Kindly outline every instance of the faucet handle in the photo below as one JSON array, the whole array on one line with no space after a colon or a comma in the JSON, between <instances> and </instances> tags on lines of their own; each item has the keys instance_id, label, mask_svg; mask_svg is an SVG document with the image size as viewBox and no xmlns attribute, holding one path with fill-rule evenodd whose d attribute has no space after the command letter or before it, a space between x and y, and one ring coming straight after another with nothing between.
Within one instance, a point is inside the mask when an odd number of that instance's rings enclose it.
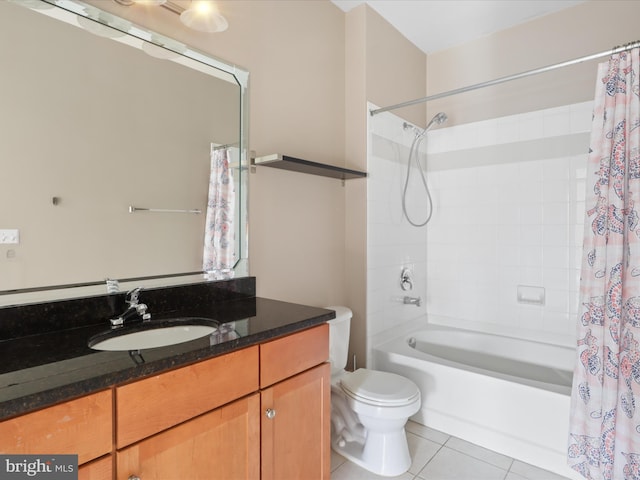
<instances>
[{"instance_id":1,"label":"faucet handle","mask_svg":"<svg viewBox=\"0 0 640 480\"><path fill-rule=\"evenodd\" d=\"M128 292L126 296L126 303L130 305L130 306L134 306L138 305L139 299L139 295L142 287L138 287Z\"/></svg>"},{"instance_id":2,"label":"faucet handle","mask_svg":"<svg viewBox=\"0 0 640 480\"><path fill-rule=\"evenodd\" d=\"M401 272L401 278L400 283L403 291L409 291L413 289L413 275L411 269L404 267Z\"/></svg>"},{"instance_id":3,"label":"faucet handle","mask_svg":"<svg viewBox=\"0 0 640 480\"><path fill-rule=\"evenodd\" d=\"M147 321L151 319L151 314L146 310L148 310L148 306L147 305L143 303L138 303L140 304L132 305L132 308L135 308L137 313L141 317L143 321Z\"/></svg>"}]
</instances>

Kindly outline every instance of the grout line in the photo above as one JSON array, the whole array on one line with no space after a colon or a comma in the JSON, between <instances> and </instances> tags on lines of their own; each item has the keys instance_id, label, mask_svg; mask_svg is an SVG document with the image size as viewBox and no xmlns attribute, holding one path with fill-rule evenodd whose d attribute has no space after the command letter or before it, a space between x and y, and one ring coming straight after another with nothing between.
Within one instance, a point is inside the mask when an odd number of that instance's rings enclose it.
<instances>
[{"instance_id":1,"label":"grout line","mask_svg":"<svg viewBox=\"0 0 640 480\"><path fill-rule=\"evenodd\" d=\"M499 455L510 460L509 467L506 469L488 461L484 459L475 456L461 450L459 450L451 446L445 445L452 450L488 464L500 469L501 470L505 470L508 474L514 462L514 458L508 456L500 453L475 444L459 438L450 436L450 439L455 438L475 447L497 455Z\"/></svg>"},{"instance_id":2,"label":"grout line","mask_svg":"<svg viewBox=\"0 0 640 480\"><path fill-rule=\"evenodd\" d=\"M415 476L415 478L417 478L421 480L429 480L424 477L420 477L420 472L421 474L424 470L431 462L440 452L445 446L443 443L438 449L425 464L419 471ZM451 438L451 436L448 437Z\"/></svg>"}]
</instances>

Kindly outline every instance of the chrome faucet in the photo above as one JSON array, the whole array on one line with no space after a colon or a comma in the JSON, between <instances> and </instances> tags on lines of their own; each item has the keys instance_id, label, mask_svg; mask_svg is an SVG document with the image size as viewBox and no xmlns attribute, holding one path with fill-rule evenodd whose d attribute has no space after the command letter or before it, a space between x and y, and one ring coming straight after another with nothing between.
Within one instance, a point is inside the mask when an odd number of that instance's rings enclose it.
<instances>
[{"instance_id":1,"label":"chrome faucet","mask_svg":"<svg viewBox=\"0 0 640 480\"><path fill-rule=\"evenodd\" d=\"M404 296L403 303L406 304L412 305L421 306L421 297L414 297Z\"/></svg>"},{"instance_id":2,"label":"chrome faucet","mask_svg":"<svg viewBox=\"0 0 640 480\"><path fill-rule=\"evenodd\" d=\"M120 327L130 320L136 318L142 321L147 321L151 318L151 314L147 312L148 306L143 303L139 303L139 298L141 287L135 289L128 292L126 298L126 302L128 306L127 310L122 314L116 318L110 320L112 328Z\"/></svg>"}]
</instances>

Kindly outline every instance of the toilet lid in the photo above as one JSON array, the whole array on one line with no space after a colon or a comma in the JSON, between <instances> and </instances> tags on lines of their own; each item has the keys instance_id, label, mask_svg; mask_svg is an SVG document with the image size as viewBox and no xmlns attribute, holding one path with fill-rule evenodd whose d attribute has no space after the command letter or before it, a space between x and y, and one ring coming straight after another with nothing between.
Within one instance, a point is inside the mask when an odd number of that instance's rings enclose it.
<instances>
[{"instance_id":1,"label":"toilet lid","mask_svg":"<svg viewBox=\"0 0 640 480\"><path fill-rule=\"evenodd\" d=\"M341 380L342 389L350 396L361 398L368 402L372 403L388 405L403 405L413 402L420 394L419 390L413 382L401 376L392 373L369 370L362 368L344 376Z\"/></svg>"}]
</instances>

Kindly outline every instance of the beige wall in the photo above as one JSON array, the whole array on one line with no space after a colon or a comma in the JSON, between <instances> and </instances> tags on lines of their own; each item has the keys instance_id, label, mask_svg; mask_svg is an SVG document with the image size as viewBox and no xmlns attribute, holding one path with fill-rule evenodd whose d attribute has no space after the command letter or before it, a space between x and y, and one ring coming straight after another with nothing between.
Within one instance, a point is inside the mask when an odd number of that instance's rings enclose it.
<instances>
[{"instance_id":1,"label":"beige wall","mask_svg":"<svg viewBox=\"0 0 640 480\"><path fill-rule=\"evenodd\" d=\"M426 56L373 10L365 4L350 11L346 16L346 106L346 155L359 169L367 170L367 122L368 118L367 101L382 106L426 95ZM366 364L367 313L366 308L367 264L367 201L366 182L354 181L346 185L346 264L347 304L354 312L352 327L350 351L357 356L357 365L362 366ZM407 108L403 115L408 121L425 126L425 106Z\"/></svg>"},{"instance_id":2,"label":"beige wall","mask_svg":"<svg viewBox=\"0 0 640 480\"><path fill-rule=\"evenodd\" d=\"M323 163L354 167L344 156L345 123L344 48L344 13L328 1L219 1L220 10L229 22L229 30L220 34L197 33L184 28L177 16L161 8L123 7L111 2L91 0L94 4L232 63L238 64L250 72L249 87L250 112L249 147L259 155L281 153ZM345 302L344 256L345 228L345 190L340 181L257 166L250 178L249 205L250 273L257 277L258 295L320 306Z\"/></svg>"},{"instance_id":3,"label":"beige wall","mask_svg":"<svg viewBox=\"0 0 640 480\"><path fill-rule=\"evenodd\" d=\"M230 25L228 31L217 35L194 33L182 27L175 16L159 10L152 17L144 8L119 6L109 2L108 8L113 12L250 70L250 148L260 155L283 153L314 161L366 170L366 148L367 100L383 105L423 96L426 92L425 56L369 7L361 6L346 15L328 0L282 1L248 1L218 2ZM257 277L258 295L314 305L346 304L354 310L352 349L361 365L365 362L366 316L366 180L350 180L343 187L340 181L258 167L250 177L249 208L250 272ZM417 106L404 113L408 121L425 124L424 106ZM105 8L104 2L90 0Z\"/></svg>"},{"instance_id":4,"label":"beige wall","mask_svg":"<svg viewBox=\"0 0 640 480\"><path fill-rule=\"evenodd\" d=\"M429 55L427 62L427 94L431 95L491 80L601 52L638 39L637 19L640 14L640 1L598 0L584 3L472 42ZM445 111L449 116L448 126L473 121L574 103L592 99L595 86L595 65L607 58L597 60L454 96L427 103L429 117L439 111Z\"/></svg>"}]
</instances>

